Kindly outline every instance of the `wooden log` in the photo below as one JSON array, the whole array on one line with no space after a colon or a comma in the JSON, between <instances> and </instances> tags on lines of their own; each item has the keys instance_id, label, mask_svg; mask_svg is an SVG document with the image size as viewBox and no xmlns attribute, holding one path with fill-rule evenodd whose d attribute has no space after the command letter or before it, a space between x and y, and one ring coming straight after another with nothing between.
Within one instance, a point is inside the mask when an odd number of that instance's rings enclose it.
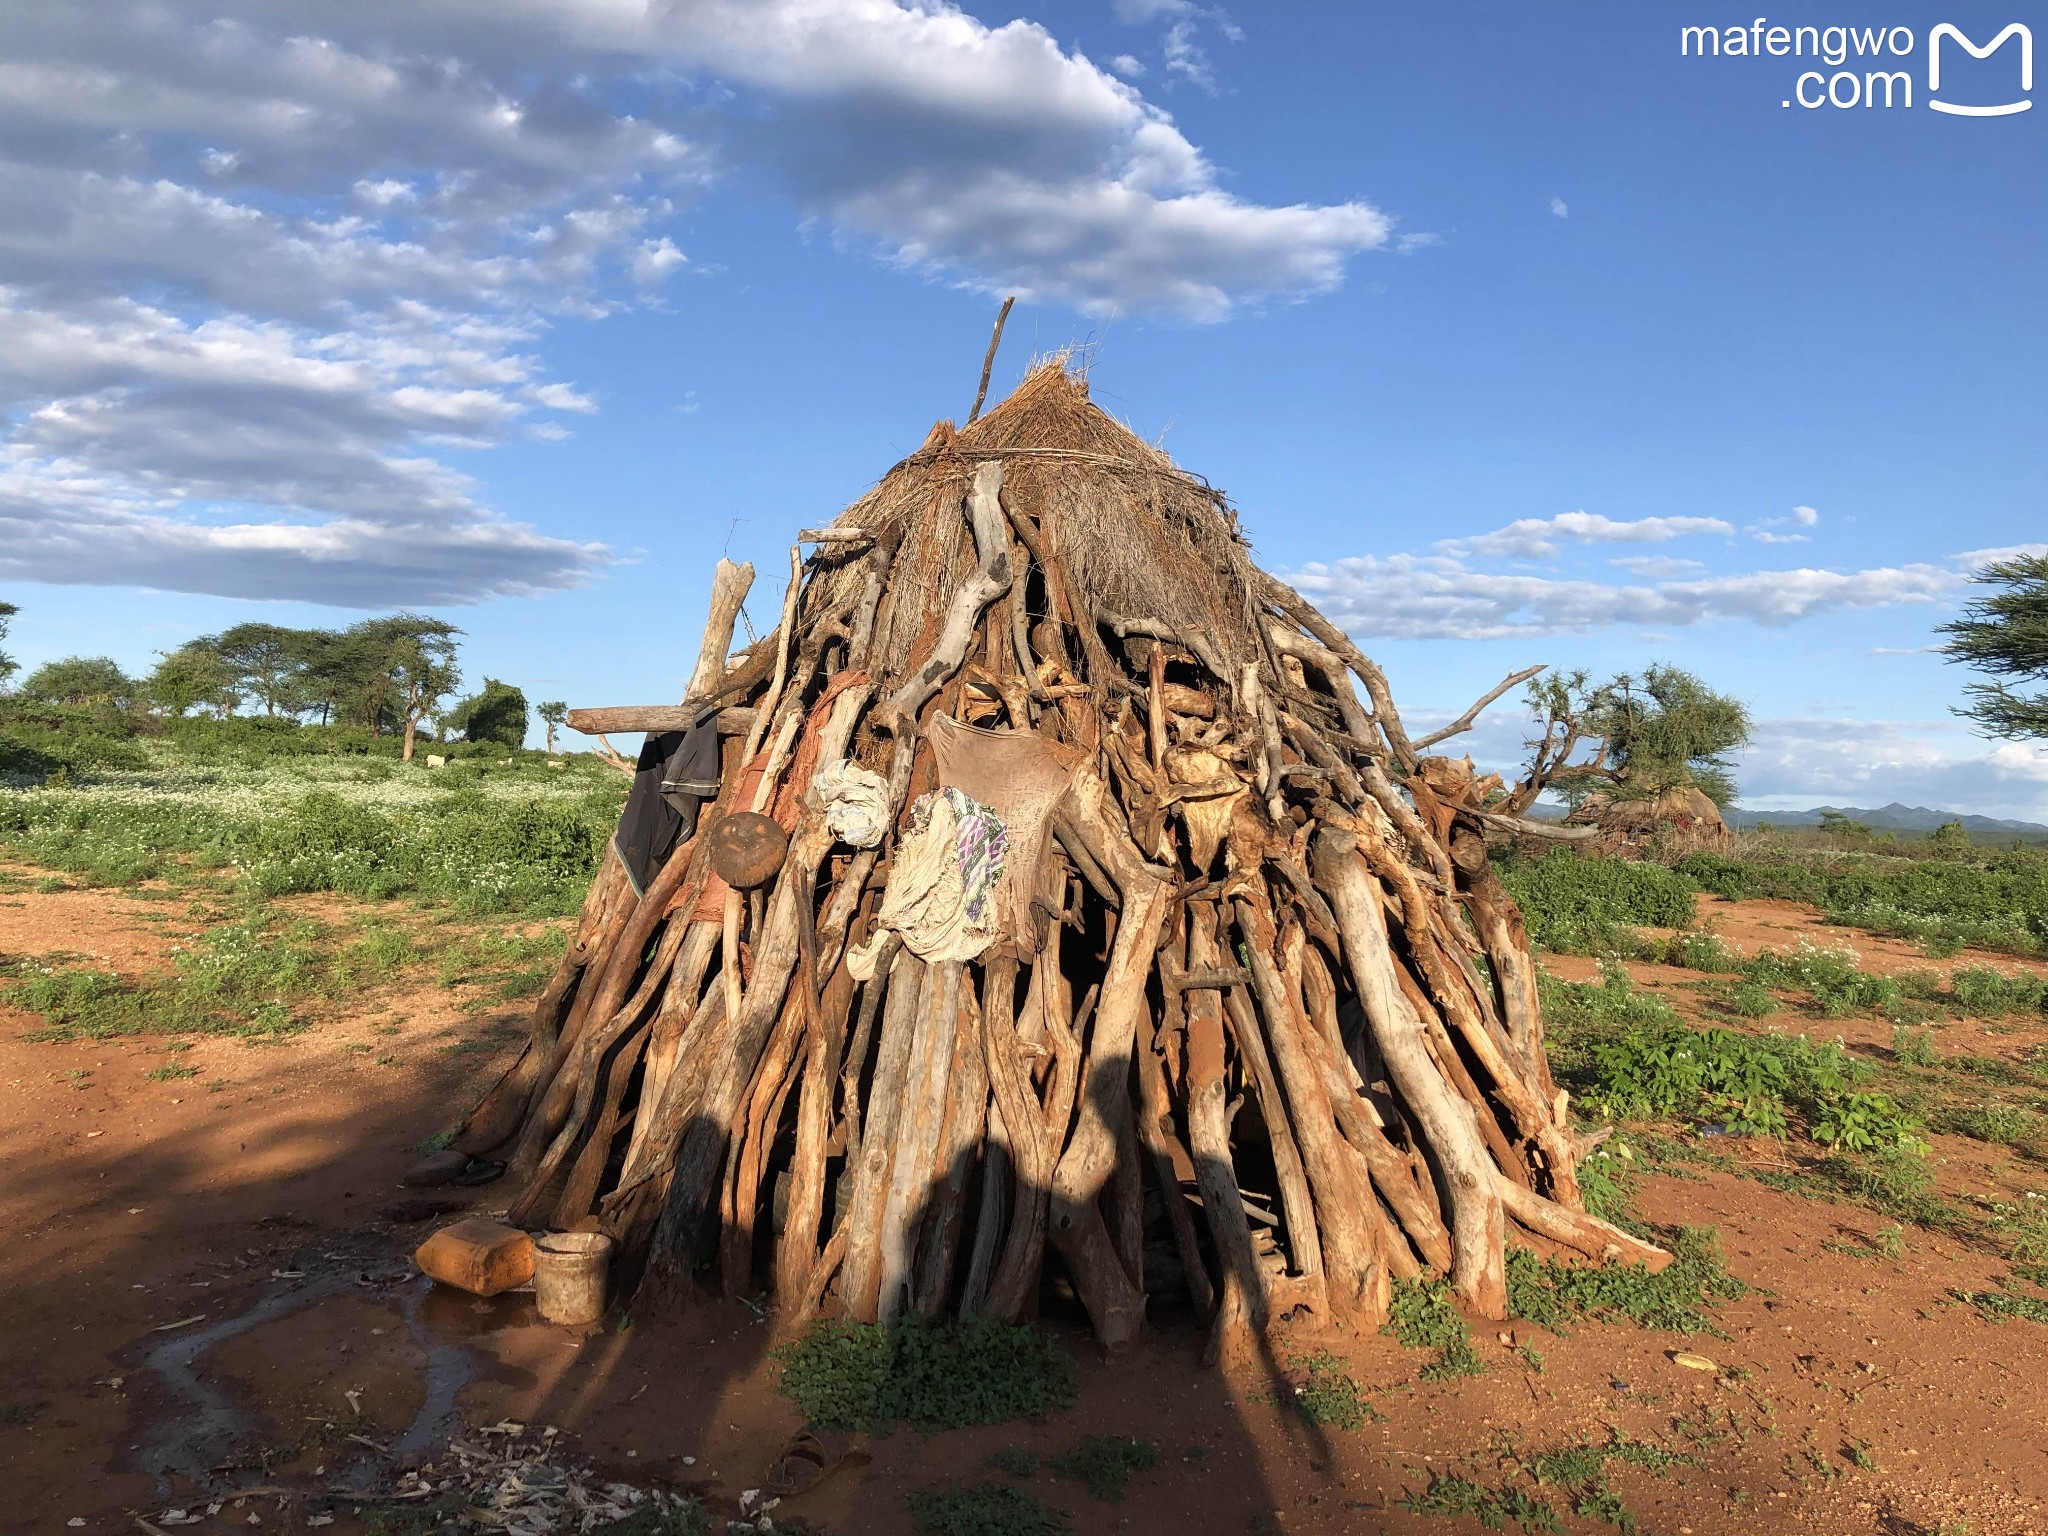
<instances>
[{"instance_id":1,"label":"wooden log","mask_svg":"<svg viewBox=\"0 0 2048 1536\"><path fill-rule=\"evenodd\" d=\"M861 1321L875 1321L881 1275L882 1225L899 1122L905 1112L905 1085L918 1024L921 989L927 984L926 965L906 950L898 952L888 972L881 1026L881 1037L857 1164L850 1161L853 1182L847 1207L848 1239L840 1276L840 1299L846 1314Z\"/></svg>"},{"instance_id":2,"label":"wooden log","mask_svg":"<svg viewBox=\"0 0 2048 1536\"><path fill-rule=\"evenodd\" d=\"M699 654L682 697L685 706L698 706L717 690L726 670L734 625L756 573L751 563L737 565L722 557L714 569L714 577Z\"/></svg>"},{"instance_id":3,"label":"wooden log","mask_svg":"<svg viewBox=\"0 0 2048 1536\"><path fill-rule=\"evenodd\" d=\"M1205 1221L1218 1255L1221 1295L1207 1356L1212 1362L1228 1349L1234 1352L1249 1341L1249 1333L1266 1328L1270 1315L1265 1276L1254 1257L1248 1223L1235 1169L1231 1144L1221 996L1213 990L1187 994L1187 1096L1191 1153ZM1192 968L1212 969L1217 953L1214 906L1191 905L1187 964Z\"/></svg>"},{"instance_id":4,"label":"wooden log","mask_svg":"<svg viewBox=\"0 0 2048 1536\"><path fill-rule=\"evenodd\" d=\"M1203 1319L1212 1315L1215 1305L1214 1287L1198 1239L1184 1189L1196 1181L1193 1162L1174 1125L1171 1098L1164 1066L1156 1049L1140 1041L1137 1051L1137 1086L1140 1097L1139 1131L1158 1187L1176 1249L1181 1262L1192 1305Z\"/></svg>"},{"instance_id":5,"label":"wooden log","mask_svg":"<svg viewBox=\"0 0 2048 1536\"><path fill-rule=\"evenodd\" d=\"M702 713L702 706L674 705L630 705L573 709L564 718L569 728L590 735L604 735L616 732L640 732L655 734L689 729ZM752 708L734 707L718 710L715 729L722 736L746 736L755 725L758 712Z\"/></svg>"},{"instance_id":6,"label":"wooden log","mask_svg":"<svg viewBox=\"0 0 2048 1536\"><path fill-rule=\"evenodd\" d=\"M1248 989L1233 989L1223 995L1225 1015L1268 1132L1288 1247L1292 1262L1288 1296L1304 1301L1320 1316L1327 1316L1328 1306L1321 1242L1310 1184L1277 1075ZM1273 1298L1277 1306L1281 1300L1277 1289Z\"/></svg>"},{"instance_id":7,"label":"wooden log","mask_svg":"<svg viewBox=\"0 0 2048 1536\"><path fill-rule=\"evenodd\" d=\"M1429 1154L1440 1170L1449 1196L1453 1283L1460 1295L1483 1317L1497 1319L1507 1315L1504 1263L1505 1221L1495 1176L1480 1139L1475 1108L1451 1089L1427 1050L1422 1021L1398 982L1378 891L1351 834L1324 828L1311 839L1312 870L1339 923L1349 970L1396 1090L1417 1122Z\"/></svg>"},{"instance_id":8,"label":"wooden log","mask_svg":"<svg viewBox=\"0 0 2048 1536\"><path fill-rule=\"evenodd\" d=\"M1372 1197L1370 1176L1361 1154L1339 1134L1321 1066L1308 1035L1314 1028L1275 969L1271 920L1250 897L1239 897L1236 906L1244 953L1249 956L1266 1036L1314 1200L1316 1230L1324 1258L1327 1292L1343 1316L1375 1328L1385 1320L1389 1293L1386 1267L1381 1258L1378 1207Z\"/></svg>"},{"instance_id":9,"label":"wooden log","mask_svg":"<svg viewBox=\"0 0 2048 1536\"><path fill-rule=\"evenodd\" d=\"M820 817L806 811L792 842L789 859L776 883L766 923L754 953L754 974L721 1060L715 1063L698 1112L678 1148L663 1214L654 1233L653 1273L661 1283L673 1286L683 1281L695 1261L709 1198L715 1190L742 1095L753 1074L768 1033L778 1015L797 957L797 922L813 922L812 893L818 865L833 842Z\"/></svg>"},{"instance_id":10,"label":"wooden log","mask_svg":"<svg viewBox=\"0 0 2048 1536\"><path fill-rule=\"evenodd\" d=\"M844 964L837 962L820 1004L821 1027L810 1033L799 1098L795 1143L790 1165L790 1182L782 1229L778 1237L774 1277L775 1293L785 1314L808 1292L812 1267L817 1258L824 1203L833 1082L845 1044L847 1018L856 982Z\"/></svg>"},{"instance_id":11,"label":"wooden log","mask_svg":"<svg viewBox=\"0 0 2048 1536\"><path fill-rule=\"evenodd\" d=\"M986 1310L993 1316L1012 1321L1022 1314L1037 1286L1057 1162L1073 1116L1080 1074L1080 1053L1075 1026L1084 1015L1073 1014L1070 995L1060 971L1060 931L1056 926L1035 964L1022 1018L1012 1029L1007 1006L1008 993L990 989L991 1006L984 1008L984 1057L995 1098L1019 1172L1016 1209L988 1288ZM1025 1064L1027 1054L1049 1054L1052 1063L1040 1104Z\"/></svg>"},{"instance_id":12,"label":"wooden log","mask_svg":"<svg viewBox=\"0 0 2048 1536\"><path fill-rule=\"evenodd\" d=\"M981 1012L977 1003L972 976L964 967L954 1015L955 1025L947 1093L945 1121L911 1291L912 1308L926 1318L937 1316L945 1305L954 1282L954 1268L965 1207L967 1183L976 1166L986 1130L990 1092L983 1058Z\"/></svg>"},{"instance_id":13,"label":"wooden log","mask_svg":"<svg viewBox=\"0 0 2048 1536\"><path fill-rule=\"evenodd\" d=\"M944 1123L963 979L962 961L941 961L930 967L919 1010L906 1076L903 1107L896 1134L887 1198L882 1219L877 1320L888 1324L908 1303L916 1243L929 1211Z\"/></svg>"},{"instance_id":14,"label":"wooden log","mask_svg":"<svg viewBox=\"0 0 2048 1536\"><path fill-rule=\"evenodd\" d=\"M1502 1179L1497 1188L1508 1213L1532 1231L1572 1249L1597 1262L1641 1263L1655 1274L1672 1264L1675 1256L1583 1211L1572 1210Z\"/></svg>"},{"instance_id":15,"label":"wooden log","mask_svg":"<svg viewBox=\"0 0 2048 1536\"><path fill-rule=\"evenodd\" d=\"M908 784L918 720L929 699L963 666L983 613L1011 584L1010 546L1000 502L1002 464L989 460L979 466L967 498L967 512L980 563L956 591L937 642L925 662L914 670L878 713L877 725L894 733L896 745L890 778L890 804L900 804Z\"/></svg>"},{"instance_id":16,"label":"wooden log","mask_svg":"<svg viewBox=\"0 0 2048 1536\"><path fill-rule=\"evenodd\" d=\"M1064 1259L1103 1348L1115 1354L1135 1343L1143 1319L1144 1293L1119 1261L1098 1202L1113 1173L1122 1121L1130 1115L1129 1079L1138 1020L1170 891L1161 883L1133 878L1123 893L1124 905L1101 988L1101 998L1088 1050L1074 1134L1054 1170L1049 1235Z\"/></svg>"},{"instance_id":17,"label":"wooden log","mask_svg":"<svg viewBox=\"0 0 2048 1536\"><path fill-rule=\"evenodd\" d=\"M465 1119L452 1145L476 1157L496 1151L519 1133L536 1087L544 1081L574 1003L593 966L609 957L603 945L623 895L630 896L630 883L615 847L608 842L598 871L585 897L576 932L532 1012L527 1044L511 1068L506 1071Z\"/></svg>"}]
</instances>

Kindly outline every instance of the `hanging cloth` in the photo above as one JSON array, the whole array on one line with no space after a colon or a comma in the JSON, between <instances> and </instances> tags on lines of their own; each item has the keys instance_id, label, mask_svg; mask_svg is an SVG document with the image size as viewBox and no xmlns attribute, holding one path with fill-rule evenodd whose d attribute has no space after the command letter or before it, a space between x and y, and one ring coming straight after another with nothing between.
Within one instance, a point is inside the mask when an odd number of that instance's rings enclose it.
<instances>
[{"instance_id":1,"label":"hanging cloth","mask_svg":"<svg viewBox=\"0 0 2048 1536\"><path fill-rule=\"evenodd\" d=\"M930 722L929 731L940 785L958 788L998 817L1007 831L1007 865L1011 875L996 890L1003 934L1018 944L1025 955L1038 952L1037 927L1031 908L1046 858L1048 818L1084 761L1081 753L1028 730L989 730L968 725L941 715Z\"/></svg>"},{"instance_id":2,"label":"hanging cloth","mask_svg":"<svg viewBox=\"0 0 2048 1536\"><path fill-rule=\"evenodd\" d=\"M678 842L692 836L701 804L719 791L720 764L716 708L699 716L686 730L649 734L644 740L629 793L614 835L614 844L636 896L644 894L648 880L660 868Z\"/></svg>"},{"instance_id":3,"label":"hanging cloth","mask_svg":"<svg viewBox=\"0 0 2048 1536\"><path fill-rule=\"evenodd\" d=\"M910 826L898 842L871 939L846 955L849 969L858 980L870 977L889 931L899 932L906 947L927 962L974 959L1002 933L996 893L1003 880L1008 848L1007 830L999 817L958 788L943 788L921 796L911 809Z\"/></svg>"}]
</instances>

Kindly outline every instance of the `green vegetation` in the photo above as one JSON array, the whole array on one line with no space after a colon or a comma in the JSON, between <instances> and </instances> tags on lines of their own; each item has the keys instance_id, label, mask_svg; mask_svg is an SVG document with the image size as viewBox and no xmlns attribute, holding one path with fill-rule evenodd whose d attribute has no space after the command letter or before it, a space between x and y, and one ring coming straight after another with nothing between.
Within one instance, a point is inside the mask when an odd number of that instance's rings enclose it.
<instances>
[{"instance_id":1,"label":"green vegetation","mask_svg":"<svg viewBox=\"0 0 2048 1536\"><path fill-rule=\"evenodd\" d=\"M584 757L571 768L549 771L539 754L458 759L432 772L376 757L277 757L251 765L195 766L172 744L149 742L144 771L100 772L57 785L0 794L0 848L89 885L127 887L155 879L223 883L256 897L330 891L374 900L408 896L471 913L559 914L576 910L616 820L625 786L620 776Z\"/></svg>"},{"instance_id":2,"label":"green vegetation","mask_svg":"<svg viewBox=\"0 0 2048 1536\"><path fill-rule=\"evenodd\" d=\"M1695 1465L1694 1458L1631 1439L1612 1427L1605 1442L1572 1444L1522 1460L1509 1456L1510 1479L1492 1489L1467 1476L1451 1473L1433 1473L1428 1489L1399 1503L1413 1513L1453 1518L1471 1515L1487 1530L1501 1530L1512 1521L1524 1531L1560 1533L1565 1529L1556 1508L1538 1494L1517 1485L1514 1477L1525 1476L1535 1489L1557 1489L1565 1496L1570 1513L1583 1519L1596 1519L1631 1534L1639 1529L1638 1519L1606 1481L1607 1465L1618 1462L1664 1477L1675 1467Z\"/></svg>"},{"instance_id":3,"label":"green vegetation","mask_svg":"<svg viewBox=\"0 0 2048 1536\"><path fill-rule=\"evenodd\" d=\"M1526 810L1546 788L1574 803L1596 791L1615 799L1640 799L1682 786L1694 786L1720 806L1732 803L1735 792L1730 756L1749 741L1750 722L1746 707L1732 696L1716 693L1694 675L1676 667L1653 663L1639 675L1622 674L1596 685L1587 671L1548 672L1531 683L1526 697L1540 730L1519 784L1506 800L1508 810Z\"/></svg>"},{"instance_id":4,"label":"green vegetation","mask_svg":"<svg viewBox=\"0 0 2048 1536\"><path fill-rule=\"evenodd\" d=\"M906 1502L917 1536L1058 1536L1071 1528L1067 1513L1044 1504L1020 1490L991 1480L961 1486L911 1491Z\"/></svg>"},{"instance_id":5,"label":"green vegetation","mask_svg":"<svg viewBox=\"0 0 2048 1536\"><path fill-rule=\"evenodd\" d=\"M96 967L66 964L61 957L0 963L0 999L45 1021L25 1038L48 1041L198 1034L271 1042L305 1030L305 1004L335 997L413 967L437 962L443 986L475 986L478 1003L486 1007L538 993L567 942L559 925L524 934L516 930L452 931L420 946L390 922L371 922L346 942L331 925L266 907L253 907L210 922L192 942L174 947L171 971L130 979ZM173 1065L148 1072L155 1081L195 1076L196 1069Z\"/></svg>"},{"instance_id":6,"label":"green vegetation","mask_svg":"<svg viewBox=\"0 0 2048 1536\"><path fill-rule=\"evenodd\" d=\"M2048 950L2048 849L2021 848L1963 856L1909 857L1888 854L1770 846L1763 841L1741 858L1700 851L1679 860L1673 869L1700 888L1729 899L1776 898L1818 906L1827 922L1915 940L1950 953L1964 943L2030 956Z\"/></svg>"},{"instance_id":7,"label":"green vegetation","mask_svg":"<svg viewBox=\"0 0 2048 1536\"><path fill-rule=\"evenodd\" d=\"M2033 695L2014 691L2012 683L2048 684L2048 555L2026 554L1987 564L1972 580L1993 589L1991 595L1970 602L1961 618L1940 627L1950 638L1943 649L1948 656L1989 675L1992 681L1969 684L1965 690L1972 702L1963 710L1985 733L2015 739L2048 738L2048 689Z\"/></svg>"},{"instance_id":8,"label":"green vegetation","mask_svg":"<svg viewBox=\"0 0 2048 1536\"><path fill-rule=\"evenodd\" d=\"M1344 1362L1332 1352L1325 1350L1294 1360L1294 1366L1305 1373L1305 1379L1295 1389L1295 1406L1309 1423L1351 1431L1361 1429L1368 1418L1383 1418L1367 1401L1356 1381L1344 1367Z\"/></svg>"},{"instance_id":9,"label":"green vegetation","mask_svg":"<svg viewBox=\"0 0 2048 1536\"><path fill-rule=\"evenodd\" d=\"M1400 1507L1412 1513L1450 1518L1473 1516L1487 1530L1502 1530L1512 1521L1525 1532L1560 1533L1565 1529L1555 1508L1522 1488L1505 1485L1491 1489L1458 1473L1432 1473L1430 1485L1423 1493L1399 1500Z\"/></svg>"},{"instance_id":10,"label":"green vegetation","mask_svg":"<svg viewBox=\"0 0 2048 1536\"><path fill-rule=\"evenodd\" d=\"M1560 847L1535 860L1507 853L1500 864L1501 879L1522 909L1534 946L1560 953L1605 953L1632 947L1636 926L1683 928L1691 926L1694 914L1693 887L1687 880L1657 863L1588 857Z\"/></svg>"},{"instance_id":11,"label":"green vegetation","mask_svg":"<svg viewBox=\"0 0 2048 1536\"><path fill-rule=\"evenodd\" d=\"M1554 1066L1590 1110L1615 1121L1670 1119L1721 1125L1731 1134L1784 1137L1796 1116L1815 1140L1849 1151L1923 1150L1920 1121L1884 1094L1858 1088L1871 1071L1836 1042L1816 1043L1806 1036L1693 1028L1659 999L1637 992L1619 966L1604 965L1600 983L1569 983L1546 977L1541 984ZM1851 992L1865 975L1838 952L1802 947L1790 956L1760 955L1752 974L1798 979L1818 996L1835 999Z\"/></svg>"},{"instance_id":12,"label":"green vegetation","mask_svg":"<svg viewBox=\"0 0 2048 1536\"><path fill-rule=\"evenodd\" d=\"M774 1354L783 1367L778 1389L794 1401L810 1421L824 1428L866 1430L901 1421L929 1428L950 1428L1034 1417L1070 1404L1074 1390L1073 1365L1055 1343L1026 1325L1011 1325L980 1315L958 1322L903 1318L891 1327L847 1321L825 1321Z\"/></svg>"},{"instance_id":13,"label":"green vegetation","mask_svg":"<svg viewBox=\"0 0 2048 1536\"><path fill-rule=\"evenodd\" d=\"M2048 1300L2016 1294L2009 1291L1972 1291L1952 1290L1949 1294L1956 1300L1972 1305L1986 1321L1999 1322L2017 1319L2048 1325Z\"/></svg>"},{"instance_id":14,"label":"green vegetation","mask_svg":"<svg viewBox=\"0 0 2048 1536\"><path fill-rule=\"evenodd\" d=\"M1073 1449L1051 1459L1048 1465L1059 1477L1083 1483L1090 1496L1100 1501L1119 1502L1124 1495L1130 1473L1155 1468L1159 1459L1158 1447L1152 1443L1118 1436L1091 1436L1086 1437Z\"/></svg>"},{"instance_id":15,"label":"green vegetation","mask_svg":"<svg viewBox=\"0 0 2048 1536\"><path fill-rule=\"evenodd\" d=\"M1526 1249L1510 1246L1507 1256L1508 1301L1511 1314L1562 1335L1576 1318L1610 1321L1625 1318L1645 1328L1682 1334L1720 1332L1709 1309L1714 1301L1740 1299L1750 1288L1727 1271L1712 1228L1679 1228L1661 1236L1674 1255L1674 1262L1655 1275L1640 1265L1611 1264L1593 1267L1540 1257Z\"/></svg>"},{"instance_id":16,"label":"green vegetation","mask_svg":"<svg viewBox=\"0 0 2048 1536\"><path fill-rule=\"evenodd\" d=\"M1449 1280L1416 1276L1398 1282L1394 1287L1388 1323L1382 1329L1407 1348L1435 1350L1435 1358L1418 1373L1424 1380L1444 1380L1484 1373L1485 1366L1471 1344L1468 1326L1457 1310Z\"/></svg>"}]
</instances>

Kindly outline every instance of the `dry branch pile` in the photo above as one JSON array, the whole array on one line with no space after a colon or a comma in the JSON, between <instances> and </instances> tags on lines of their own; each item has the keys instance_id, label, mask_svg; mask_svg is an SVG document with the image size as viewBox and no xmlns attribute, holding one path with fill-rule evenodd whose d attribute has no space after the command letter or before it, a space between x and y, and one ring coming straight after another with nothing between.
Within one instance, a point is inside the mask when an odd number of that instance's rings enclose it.
<instances>
[{"instance_id":1,"label":"dry branch pile","mask_svg":"<svg viewBox=\"0 0 2048 1536\"><path fill-rule=\"evenodd\" d=\"M713 1266L730 1295L771 1285L782 1318L1030 1311L1047 1268L1063 1272L1108 1348L1135 1338L1149 1292L1182 1287L1225 1345L1298 1308L1334 1326L1377 1324L1395 1278L1438 1271L1484 1316L1505 1313L1504 1242L1662 1266L1664 1254L1583 1212L1565 1104L1545 1061L1526 931L1484 857L1482 785L1405 733L1380 670L1293 589L1255 568L1227 502L1088 402L1085 384L1053 363L967 428L944 424L797 557L779 629L729 658L732 623L752 572L721 561L703 651L683 706L581 712L586 728L670 730L717 712L723 769L715 801L637 897L615 850L596 879L568 955L537 1007L527 1051L469 1118L458 1146L509 1160L515 1222L565 1228L595 1222L619 1241L625 1282L674 1286ZM720 821L742 811L772 816L790 835L773 876L745 893L716 875Z\"/></svg>"}]
</instances>

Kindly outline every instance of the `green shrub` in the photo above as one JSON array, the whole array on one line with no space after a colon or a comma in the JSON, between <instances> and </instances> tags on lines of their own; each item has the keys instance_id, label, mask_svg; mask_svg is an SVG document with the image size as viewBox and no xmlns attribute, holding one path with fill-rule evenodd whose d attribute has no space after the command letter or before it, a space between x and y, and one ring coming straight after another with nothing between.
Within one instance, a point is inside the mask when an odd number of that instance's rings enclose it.
<instances>
[{"instance_id":1,"label":"green shrub","mask_svg":"<svg viewBox=\"0 0 2048 1536\"><path fill-rule=\"evenodd\" d=\"M2048 980L2028 973L2008 975L1986 967L1957 967L1950 976L1950 990L1954 1006L1966 1016L1996 1017L2018 1013L2038 1013L2048 1010Z\"/></svg>"},{"instance_id":2,"label":"green shrub","mask_svg":"<svg viewBox=\"0 0 2048 1536\"><path fill-rule=\"evenodd\" d=\"M1159 1459L1158 1447L1152 1443L1119 1436L1090 1436L1086 1437L1073 1449L1051 1459L1048 1465L1060 1477L1081 1482L1092 1497L1100 1501L1117 1502L1123 1498L1130 1473L1155 1468Z\"/></svg>"},{"instance_id":3,"label":"green shrub","mask_svg":"<svg viewBox=\"0 0 2048 1536\"><path fill-rule=\"evenodd\" d=\"M1750 1288L1727 1271L1713 1229L1680 1227L1666 1238L1675 1259L1655 1275L1642 1265L1607 1264L1595 1267L1539 1257L1527 1249L1511 1246L1507 1254L1508 1301L1511 1314L1562 1335L1575 1318L1628 1319L1642 1327L1683 1334L1719 1331L1709 1309L1715 1301L1740 1299Z\"/></svg>"},{"instance_id":4,"label":"green shrub","mask_svg":"<svg viewBox=\"0 0 2048 1536\"><path fill-rule=\"evenodd\" d=\"M1356 1381L1345 1368L1344 1362L1329 1350L1322 1350L1293 1362L1306 1376L1295 1392L1295 1406L1310 1424L1350 1430L1361 1429L1367 1419L1380 1417L1366 1400Z\"/></svg>"},{"instance_id":5,"label":"green shrub","mask_svg":"<svg viewBox=\"0 0 2048 1536\"><path fill-rule=\"evenodd\" d=\"M1932 1067L1938 1064L1939 1054L1928 1031L1908 1029L1902 1026L1894 1026L1891 1037L1895 1061L1904 1066Z\"/></svg>"},{"instance_id":6,"label":"green shrub","mask_svg":"<svg viewBox=\"0 0 2048 1536\"><path fill-rule=\"evenodd\" d=\"M1072 1402L1074 1367L1057 1345L1031 1328L978 1315L957 1323L905 1317L891 1327L847 1321L824 1321L774 1355L784 1368L777 1389L794 1401L810 1421L826 1428L865 1430L899 1420L937 1429L981 1425L1040 1415Z\"/></svg>"},{"instance_id":7,"label":"green shrub","mask_svg":"<svg viewBox=\"0 0 2048 1536\"><path fill-rule=\"evenodd\" d=\"M2038 1117L2022 1106L1994 1102L1954 1112L1947 1117L1945 1128L1975 1140L1997 1145L2014 1146L2029 1140L2035 1132Z\"/></svg>"},{"instance_id":8,"label":"green shrub","mask_svg":"<svg viewBox=\"0 0 2048 1536\"><path fill-rule=\"evenodd\" d=\"M1451 1518L1473 1516L1488 1530L1501 1530L1512 1520L1525 1532L1561 1533L1564 1528L1556 1511L1551 1506L1520 1488L1505 1486L1492 1490L1460 1474L1432 1472L1429 1486L1423 1493L1398 1500L1400 1507L1411 1513Z\"/></svg>"},{"instance_id":9,"label":"green shrub","mask_svg":"<svg viewBox=\"0 0 2048 1536\"><path fill-rule=\"evenodd\" d=\"M1852 1152L1897 1151L1925 1154L1928 1144L1918 1136L1922 1122L1902 1110L1890 1097L1882 1093L1849 1091L1826 1096L1811 1131L1815 1140Z\"/></svg>"},{"instance_id":10,"label":"green shrub","mask_svg":"<svg viewBox=\"0 0 2048 1536\"><path fill-rule=\"evenodd\" d=\"M1520 906L1535 946L1561 953L1588 954L1627 948L1637 926L1680 928L1691 926L1694 911L1692 889L1688 881L1659 864L1580 855L1570 849L1557 849L1536 860L1509 856L1499 870L1504 884Z\"/></svg>"},{"instance_id":11,"label":"green shrub","mask_svg":"<svg viewBox=\"0 0 2048 1536\"><path fill-rule=\"evenodd\" d=\"M906 1497L914 1531L920 1536L1058 1536L1071 1528L1066 1512L1046 1505L1022 1491L1000 1483L985 1481L962 1486L915 1490Z\"/></svg>"},{"instance_id":12,"label":"green shrub","mask_svg":"<svg viewBox=\"0 0 2048 1536\"><path fill-rule=\"evenodd\" d=\"M1454 1293L1448 1280L1416 1276L1396 1282L1392 1295L1389 1320L1382 1331L1395 1337L1405 1348L1436 1350L1436 1358L1419 1372L1424 1380L1440 1380L1482 1374L1485 1366L1472 1347L1467 1323L1455 1308Z\"/></svg>"}]
</instances>

